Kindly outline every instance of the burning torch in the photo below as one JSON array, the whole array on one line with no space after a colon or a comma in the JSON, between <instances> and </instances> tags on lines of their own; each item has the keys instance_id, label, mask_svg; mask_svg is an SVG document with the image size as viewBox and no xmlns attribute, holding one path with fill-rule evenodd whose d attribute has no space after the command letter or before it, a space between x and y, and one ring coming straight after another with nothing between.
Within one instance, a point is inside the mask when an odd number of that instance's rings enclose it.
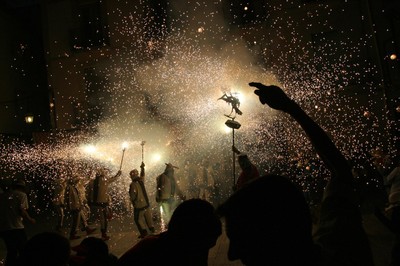
<instances>
[{"instance_id":1,"label":"burning torch","mask_svg":"<svg viewBox=\"0 0 400 266\"><path fill-rule=\"evenodd\" d=\"M142 146L142 162L144 162L144 149L145 141L142 141L140 145Z\"/></svg>"},{"instance_id":2,"label":"burning torch","mask_svg":"<svg viewBox=\"0 0 400 266\"><path fill-rule=\"evenodd\" d=\"M119 171L121 171L124 157L125 151L128 146L128 143L127 142L123 142L122 147L122 156L121 158Z\"/></svg>"}]
</instances>

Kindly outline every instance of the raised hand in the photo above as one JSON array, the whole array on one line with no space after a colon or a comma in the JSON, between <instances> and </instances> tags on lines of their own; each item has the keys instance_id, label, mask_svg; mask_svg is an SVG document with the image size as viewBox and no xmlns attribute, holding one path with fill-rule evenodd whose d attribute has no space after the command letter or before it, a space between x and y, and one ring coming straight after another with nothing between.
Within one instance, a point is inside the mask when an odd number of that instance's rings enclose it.
<instances>
[{"instance_id":1,"label":"raised hand","mask_svg":"<svg viewBox=\"0 0 400 266\"><path fill-rule=\"evenodd\" d=\"M258 89L253 92L260 97L259 98L259 99L262 104L266 104L270 107L274 109L284 111L286 112L293 103L290 98L286 95L280 87L272 85L270 86L265 85L261 83L255 82L250 82L249 85Z\"/></svg>"},{"instance_id":2,"label":"raised hand","mask_svg":"<svg viewBox=\"0 0 400 266\"><path fill-rule=\"evenodd\" d=\"M240 154L240 151L234 146L232 146L232 151L236 153L236 154Z\"/></svg>"}]
</instances>

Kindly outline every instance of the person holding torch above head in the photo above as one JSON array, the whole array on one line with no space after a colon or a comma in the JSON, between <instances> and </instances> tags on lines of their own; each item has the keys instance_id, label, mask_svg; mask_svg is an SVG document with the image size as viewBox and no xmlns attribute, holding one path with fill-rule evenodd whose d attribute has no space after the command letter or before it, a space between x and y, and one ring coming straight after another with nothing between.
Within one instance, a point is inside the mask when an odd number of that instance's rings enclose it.
<instances>
[{"instance_id":1,"label":"person holding torch above head","mask_svg":"<svg viewBox=\"0 0 400 266\"><path fill-rule=\"evenodd\" d=\"M156 196L156 200L160 205L162 209L166 223L168 222L171 216L174 207L175 201L175 195L179 196L181 200L185 200L186 198L181 191L175 179L174 174L174 170L179 168L169 163L165 163L166 167L163 173L157 177L156 183L157 187Z\"/></svg>"},{"instance_id":2,"label":"person holding torch above head","mask_svg":"<svg viewBox=\"0 0 400 266\"><path fill-rule=\"evenodd\" d=\"M108 189L109 185L117 179L121 174L121 170L119 170L115 176L109 177L105 168L101 168L96 174L95 179L90 182L89 204L93 209L93 211L100 219L102 238L104 240L108 240L111 238L107 234L108 224L107 213L109 210L109 200Z\"/></svg>"},{"instance_id":3,"label":"person holding torch above head","mask_svg":"<svg viewBox=\"0 0 400 266\"><path fill-rule=\"evenodd\" d=\"M140 234L140 238L145 237L148 233L148 231L153 234L155 230L154 228L150 206L148 197L146 189L144 184L145 170L145 165L143 161L140 166L140 176L137 169L133 169L129 174L132 181L129 188L129 193L130 199L134 208L134 220L136 224Z\"/></svg>"}]
</instances>

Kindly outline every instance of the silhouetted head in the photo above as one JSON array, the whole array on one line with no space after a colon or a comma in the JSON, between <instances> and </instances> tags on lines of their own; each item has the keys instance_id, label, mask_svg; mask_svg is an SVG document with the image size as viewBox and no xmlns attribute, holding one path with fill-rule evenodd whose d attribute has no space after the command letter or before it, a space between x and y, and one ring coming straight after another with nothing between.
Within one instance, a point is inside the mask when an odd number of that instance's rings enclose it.
<instances>
[{"instance_id":1,"label":"silhouetted head","mask_svg":"<svg viewBox=\"0 0 400 266\"><path fill-rule=\"evenodd\" d=\"M139 173L137 169L133 169L129 174L131 178L135 178L139 176Z\"/></svg>"},{"instance_id":2,"label":"silhouetted head","mask_svg":"<svg viewBox=\"0 0 400 266\"><path fill-rule=\"evenodd\" d=\"M191 247L198 248L209 249L215 245L218 238L222 231L221 221L217 215L216 215L214 207L207 201L200 199L190 199L183 202L177 207L173 213L168 226L168 234L172 237L180 241L184 245L193 246Z\"/></svg>"},{"instance_id":3,"label":"silhouetted head","mask_svg":"<svg viewBox=\"0 0 400 266\"><path fill-rule=\"evenodd\" d=\"M13 190L18 190L26 192L26 190L27 190L25 181L22 179L17 179L13 181L11 186Z\"/></svg>"},{"instance_id":4,"label":"silhouetted head","mask_svg":"<svg viewBox=\"0 0 400 266\"><path fill-rule=\"evenodd\" d=\"M105 167L101 167L97 170L96 174L96 178L97 176L101 177L104 177L108 175L110 171L110 170Z\"/></svg>"},{"instance_id":5,"label":"silhouetted head","mask_svg":"<svg viewBox=\"0 0 400 266\"><path fill-rule=\"evenodd\" d=\"M70 254L70 244L68 239L61 235L57 233L53 232L44 232L36 235L31 238L25 245L20 257L20 266L61 266L68 265Z\"/></svg>"},{"instance_id":6,"label":"silhouetted head","mask_svg":"<svg viewBox=\"0 0 400 266\"><path fill-rule=\"evenodd\" d=\"M169 176L172 176L174 173L174 169L178 169L179 168L175 166L170 163L165 163L166 167L164 171L164 175L165 174Z\"/></svg>"},{"instance_id":7,"label":"silhouetted head","mask_svg":"<svg viewBox=\"0 0 400 266\"><path fill-rule=\"evenodd\" d=\"M251 167L251 163L247 155L245 154L240 154L238 157L238 161L239 165L243 171L243 169L246 169Z\"/></svg>"},{"instance_id":8,"label":"silhouetted head","mask_svg":"<svg viewBox=\"0 0 400 266\"><path fill-rule=\"evenodd\" d=\"M267 175L255 180L236 192L223 204L218 209L218 213L225 218L227 235L230 241L228 256L230 260L240 259L246 265L304 265L304 258L308 258L313 245L312 238L312 224L309 209L302 192L287 179L283 177L274 175Z\"/></svg>"}]
</instances>

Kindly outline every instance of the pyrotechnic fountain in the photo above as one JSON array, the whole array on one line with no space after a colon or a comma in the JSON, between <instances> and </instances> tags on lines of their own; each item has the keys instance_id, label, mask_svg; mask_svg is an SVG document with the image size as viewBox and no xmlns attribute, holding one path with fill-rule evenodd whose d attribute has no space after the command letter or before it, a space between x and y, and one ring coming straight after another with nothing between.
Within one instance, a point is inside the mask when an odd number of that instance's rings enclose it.
<instances>
[{"instance_id":1,"label":"pyrotechnic fountain","mask_svg":"<svg viewBox=\"0 0 400 266\"><path fill-rule=\"evenodd\" d=\"M273 52L267 48L273 46L272 39L281 38L282 25L286 25L288 31L292 22L290 17L280 18L269 26L269 33L276 31L276 38L267 35L260 37L261 44L254 42L250 43L237 32L233 33L233 26L222 19L219 4L185 5L186 11L175 13L167 28L164 24L155 32L150 32L152 17L125 15L119 10L114 10L122 19L114 25L119 34L134 40L133 43L117 43L119 48L103 63L94 69L94 73L104 87L99 101L104 110L104 117L96 126L98 134L83 139L67 139L56 145L25 145L21 143L2 144L0 157L4 179L20 173L27 174L27 181L41 179L47 190L51 190L51 180L63 173L69 164L77 165L83 178L92 177L98 165L104 165L115 171L122 168L123 176L114 186L113 194L118 200L126 198L128 183L127 172L138 167L143 159L144 138L146 141L146 184L153 201L155 177L161 172L166 161L182 166L186 160L200 161L205 158L223 165L230 162L231 144L230 139L221 128L224 124L221 115L226 107L216 100L223 93L239 92L244 99L240 99L243 125L237 137L237 145L252 156L252 161L260 167L261 172L280 171L293 174L284 162L293 162L313 170L309 175L323 172L316 163L310 167L307 162L318 161L306 139L285 116L273 112L260 104L247 84L253 81L284 86L286 92L316 117L317 121L330 129L333 138L349 157L374 145L381 145L378 138L367 145L363 144L363 140L351 133L356 128L363 132L369 126L363 119L364 108L361 103L355 110L350 101L355 100L340 93L347 84L347 80L356 75L351 70L352 65L345 59L357 54L356 47L363 44L348 44L355 49L344 50L336 64L327 67L322 57L312 57L305 52L300 54L282 52L278 47L274 51L277 64L271 65L267 62L260 62L260 58L265 58ZM293 30L293 41L299 42L298 50L307 50L300 43L301 35ZM320 47L319 54L323 54L335 45L331 43L326 47ZM221 176L221 184L231 187L227 176ZM129 144L129 149L123 147L121 156L120 143L124 140ZM367 66L365 75L374 74L374 67ZM139 54L137 47L145 47L146 54ZM364 85L365 92L373 89L373 85ZM343 80L338 89L335 83L339 78ZM179 7L171 3L171 9L179 11ZM184 173L177 170L178 179ZM299 183L309 185L300 178ZM371 98L370 105L376 105ZM309 192L313 187L305 187ZM260 32L264 27L257 27Z\"/></svg>"}]
</instances>

